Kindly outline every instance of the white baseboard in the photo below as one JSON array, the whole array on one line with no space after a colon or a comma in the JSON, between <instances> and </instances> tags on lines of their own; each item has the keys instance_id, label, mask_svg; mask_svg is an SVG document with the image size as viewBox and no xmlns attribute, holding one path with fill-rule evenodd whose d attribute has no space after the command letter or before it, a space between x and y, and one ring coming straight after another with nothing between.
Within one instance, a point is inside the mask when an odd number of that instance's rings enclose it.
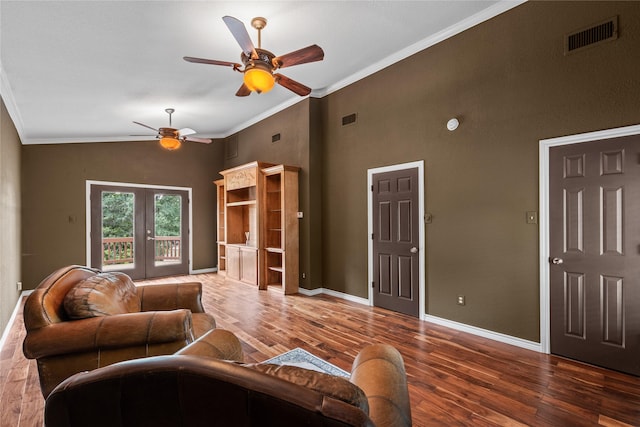
<instances>
[{"instance_id":1,"label":"white baseboard","mask_svg":"<svg viewBox=\"0 0 640 427\"><path fill-rule=\"evenodd\" d=\"M22 300L22 298L32 293L34 290L26 290L22 291L17 301L11 316L8 321L3 331L2 336L0 339L0 352L2 352L7 336L7 335L13 324L20 308L20 304Z\"/></svg>"},{"instance_id":2,"label":"white baseboard","mask_svg":"<svg viewBox=\"0 0 640 427\"><path fill-rule=\"evenodd\" d=\"M512 345L529 350L538 352L542 352L542 348L541 343L534 342L516 337L496 332L473 326L438 317L424 314L422 320L433 323L453 329L490 339L496 341Z\"/></svg>"},{"instance_id":3,"label":"white baseboard","mask_svg":"<svg viewBox=\"0 0 640 427\"><path fill-rule=\"evenodd\" d=\"M425 314L420 318L422 320L467 333L533 351L542 352L542 345L539 343L500 333L442 318ZM308 296L315 296L323 294L369 306L370 304L368 299L325 288L320 288L309 290L303 288L299 288L299 293ZM13 323L20 307L20 303L23 297L29 295L34 290L27 290L22 292L16 303L14 310L0 339L0 351L2 351L8 331ZM217 271L217 268L194 271L192 274L208 273Z\"/></svg>"},{"instance_id":4,"label":"white baseboard","mask_svg":"<svg viewBox=\"0 0 640 427\"><path fill-rule=\"evenodd\" d=\"M531 341L508 335L465 324L458 322L425 314L421 316L421 320L429 322L474 335L479 336L518 347L538 352L543 352L541 343ZM371 305L368 299L355 296L325 288L319 288L311 290L300 288L298 293L308 296L314 296L324 294L354 302L369 306Z\"/></svg>"},{"instance_id":5,"label":"white baseboard","mask_svg":"<svg viewBox=\"0 0 640 427\"><path fill-rule=\"evenodd\" d=\"M200 269L196 270L191 270L189 274L192 275L209 273L213 273L218 271L217 267L213 267L213 268Z\"/></svg>"},{"instance_id":6,"label":"white baseboard","mask_svg":"<svg viewBox=\"0 0 640 427\"><path fill-rule=\"evenodd\" d=\"M337 291L325 288L320 288L309 290L303 288L299 288L299 293L308 296L314 296L318 295L323 294L329 295L334 297L346 300L365 305L370 305L368 299L351 295Z\"/></svg>"}]
</instances>

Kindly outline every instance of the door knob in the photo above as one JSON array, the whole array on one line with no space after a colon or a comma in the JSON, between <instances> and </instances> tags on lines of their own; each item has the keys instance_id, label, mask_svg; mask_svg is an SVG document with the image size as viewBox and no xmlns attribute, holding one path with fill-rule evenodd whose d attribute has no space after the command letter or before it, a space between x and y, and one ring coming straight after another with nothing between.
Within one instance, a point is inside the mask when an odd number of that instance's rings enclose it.
<instances>
[{"instance_id":1,"label":"door knob","mask_svg":"<svg viewBox=\"0 0 640 427\"><path fill-rule=\"evenodd\" d=\"M156 239L150 236L147 236L147 240L150 241L150 240L154 240Z\"/></svg>"},{"instance_id":2,"label":"door knob","mask_svg":"<svg viewBox=\"0 0 640 427\"><path fill-rule=\"evenodd\" d=\"M563 263L564 262L562 258L553 257L555 258L551 258L550 261L553 264L558 265Z\"/></svg>"},{"instance_id":3,"label":"door knob","mask_svg":"<svg viewBox=\"0 0 640 427\"><path fill-rule=\"evenodd\" d=\"M411 253L413 254L418 253L418 249L416 247L412 247L410 250Z\"/></svg>"}]
</instances>

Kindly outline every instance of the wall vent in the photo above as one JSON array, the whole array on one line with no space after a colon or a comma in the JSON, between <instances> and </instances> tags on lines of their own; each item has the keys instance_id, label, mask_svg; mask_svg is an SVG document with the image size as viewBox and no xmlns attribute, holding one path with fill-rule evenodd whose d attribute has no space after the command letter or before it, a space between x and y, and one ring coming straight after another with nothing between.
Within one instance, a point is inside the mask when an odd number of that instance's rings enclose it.
<instances>
[{"instance_id":1,"label":"wall vent","mask_svg":"<svg viewBox=\"0 0 640 427\"><path fill-rule=\"evenodd\" d=\"M352 114L342 117L342 126L343 126L355 123L357 118L357 117L356 113L352 113Z\"/></svg>"},{"instance_id":2,"label":"wall vent","mask_svg":"<svg viewBox=\"0 0 640 427\"><path fill-rule=\"evenodd\" d=\"M618 38L618 17L616 16L604 21L576 31L565 36L565 55L581 50L585 48L594 46L604 42L614 40Z\"/></svg>"},{"instance_id":3,"label":"wall vent","mask_svg":"<svg viewBox=\"0 0 640 427\"><path fill-rule=\"evenodd\" d=\"M272 135L272 143L274 143L280 141L281 137L281 134L279 133Z\"/></svg>"}]
</instances>

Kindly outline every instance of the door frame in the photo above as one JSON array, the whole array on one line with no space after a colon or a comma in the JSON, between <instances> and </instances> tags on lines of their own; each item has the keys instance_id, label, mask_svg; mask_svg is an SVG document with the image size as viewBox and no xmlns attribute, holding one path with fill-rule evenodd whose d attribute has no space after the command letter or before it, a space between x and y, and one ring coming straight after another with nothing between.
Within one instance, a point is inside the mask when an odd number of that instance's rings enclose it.
<instances>
[{"instance_id":1,"label":"door frame","mask_svg":"<svg viewBox=\"0 0 640 427\"><path fill-rule=\"evenodd\" d=\"M418 212L419 218L418 222L419 244L419 297L419 318L424 321L426 303L425 298L426 293L425 286L425 223L424 219L425 215L424 202L424 160L411 162L369 169L367 171L367 206L368 232L367 236L368 248L368 305L373 307L373 288L370 286L374 279L373 241L371 238L373 231L373 212L372 208L373 196L371 189L373 184L373 175L380 173L416 168L418 169Z\"/></svg>"},{"instance_id":2,"label":"door frame","mask_svg":"<svg viewBox=\"0 0 640 427\"><path fill-rule=\"evenodd\" d=\"M92 185L103 185L117 187L130 187L146 189L167 190L175 190L188 192L188 245L189 249L188 270L189 274L193 274L193 267L192 263L193 257L193 229L192 222L193 218L192 213L192 187L184 187L157 185L142 184L118 182L90 180L86 180L85 210L86 218L85 222L86 226L86 241L85 245L86 249L86 265L91 266L91 205L90 198Z\"/></svg>"},{"instance_id":3,"label":"door frame","mask_svg":"<svg viewBox=\"0 0 640 427\"><path fill-rule=\"evenodd\" d=\"M549 174L549 151L551 147L603 140L640 134L640 124L584 133L539 140L539 207L540 213L539 238L540 292L540 351L550 355L550 294L549 259L550 255L549 244L549 187L550 183Z\"/></svg>"}]
</instances>

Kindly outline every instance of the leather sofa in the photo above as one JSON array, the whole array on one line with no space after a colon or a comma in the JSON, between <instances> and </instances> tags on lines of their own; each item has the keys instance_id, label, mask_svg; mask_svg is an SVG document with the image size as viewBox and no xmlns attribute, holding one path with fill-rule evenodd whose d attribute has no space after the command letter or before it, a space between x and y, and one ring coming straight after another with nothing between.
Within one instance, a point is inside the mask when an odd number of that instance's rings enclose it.
<instances>
[{"instance_id":1,"label":"leather sofa","mask_svg":"<svg viewBox=\"0 0 640 427\"><path fill-rule=\"evenodd\" d=\"M91 370L121 361L158 355L169 355L184 347L215 327L215 319L204 311L201 301L202 283L178 283L157 285L135 286L129 277L122 273L103 273L98 270L73 264L55 271L41 282L26 300L24 308L24 320L27 333L22 347L26 357L37 360L41 389L44 398L64 379L78 372Z\"/></svg>"},{"instance_id":2,"label":"leather sofa","mask_svg":"<svg viewBox=\"0 0 640 427\"><path fill-rule=\"evenodd\" d=\"M280 427L319 426L359 426L406 427L412 424L406 376L402 357L396 349L388 345L378 344L365 347L354 360L350 380L296 367L265 364L244 364L217 359L220 355L231 354L241 357L231 332L215 329L174 355L152 357L118 363L86 373L79 373L62 382L46 399L45 422L46 427L115 426L159 427L240 426Z\"/></svg>"}]
</instances>

